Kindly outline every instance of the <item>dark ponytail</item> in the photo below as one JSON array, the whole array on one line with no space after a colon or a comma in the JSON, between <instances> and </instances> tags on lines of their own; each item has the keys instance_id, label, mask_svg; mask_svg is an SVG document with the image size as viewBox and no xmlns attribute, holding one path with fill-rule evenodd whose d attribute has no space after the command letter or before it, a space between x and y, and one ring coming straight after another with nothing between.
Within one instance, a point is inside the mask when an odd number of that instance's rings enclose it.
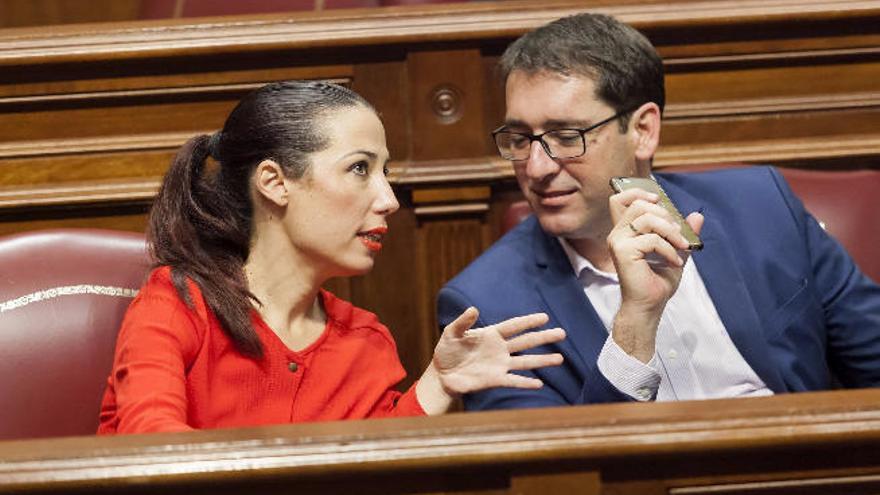
<instances>
[{"instance_id":1,"label":"dark ponytail","mask_svg":"<svg viewBox=\"0 0 880 495\"><path fill-rule=\"evenodd\" d=\"M170 266L174 286L186 303L192 308L192 299L186 286L187 278L199 285L206 303L241 353L256 358L262 357L262 345L252 326L251 314L253 303L260 303L249 290L243 268L250 251L253 210L250 195L250 179L255 168L263 159L271 159L278 163L289 178L300 178L308 169L310 155L325 148L329 144L320 129L320 118L328 111L359 105L371 108L361 97L347 88L322 82L292 81L269 84L245 96L228 117L222 131L212 136L202 135L191 139L180 149L165 177L150 212L148 235L156 264Z\"/></svg>"}]
</instances>

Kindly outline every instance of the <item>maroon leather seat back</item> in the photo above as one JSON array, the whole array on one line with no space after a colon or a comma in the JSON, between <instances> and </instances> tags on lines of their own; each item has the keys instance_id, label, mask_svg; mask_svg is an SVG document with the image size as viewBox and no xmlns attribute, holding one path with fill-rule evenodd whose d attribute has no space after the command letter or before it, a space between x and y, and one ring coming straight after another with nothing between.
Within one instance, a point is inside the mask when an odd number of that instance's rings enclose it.
<instances>
[{"instance_id":1,"label":"maroon leather seat back","mask_svg":"<svg viewBox=\"0 0 880 495\"><path fill-rule=\"evenodd\" d=\"M824 228L844 246L864 273L880 283L880 222L875 215L880 206L880 170L833 171L779 168L795 193ZM502 230L506 232L531 213L526 201L519 201L510 205L503 218ZM685 172L703 171L742 165L713 165L709 166L682 167L674 170Z\"/></svg>"},{"instance_id":2,"label":"maroon leather seat back","mask_svg":"<svg viewBox=\"0 0 880 495\"><path fill-rule=\"evenodd\" d=\"M70 229L33 232L0 238L0 395L3 404L0 416L0 439L94 434L97 427L100 402L112 362L117 332L126 309L144 280L149 269L144 235L111 231Z\"/></svg>"},{"instance_id":3,"label":"maroon leather seat back","mask_svg":"<svg viewBox=\"0 0 880 495\"><path fill-rule=\"evenodd\" d=\"M880 221L877 217L877 212L880 207L880 170L832 171L793 169L780 169L794 192L803 202L808 210L832 236L836 238L848 251L862 271L874 280L880 282Z\"/></svg>"}]
</instances>

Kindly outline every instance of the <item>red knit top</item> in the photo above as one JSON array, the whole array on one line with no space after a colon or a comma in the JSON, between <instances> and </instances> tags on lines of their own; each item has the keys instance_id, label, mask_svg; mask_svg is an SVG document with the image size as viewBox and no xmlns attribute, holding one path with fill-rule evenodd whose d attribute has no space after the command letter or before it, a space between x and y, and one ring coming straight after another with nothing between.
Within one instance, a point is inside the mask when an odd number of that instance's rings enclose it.
<instances>
[{"instance_id":1,"label":"red knit top","mask_svg":"<svg viewBox=\"0 0 880 495\"><path fill-rule=\"evenodd\" d=\"M417 401L414 386L402 394L393 389L405 376L392 336L374 314L355 307L322 290L320 295L327 318L326 329L316 341L301 351L291 351L254 311L253 318L254 328L264 347L264 357L258 360L239 354L194 284L189 284L195 309L190 309L178 295L171 281L169 267L155 269L128 310L118 337L114 361L101 407L99 434L171 431L375 417L419 415L425 414Z\"/></svg>"}]
</instances>

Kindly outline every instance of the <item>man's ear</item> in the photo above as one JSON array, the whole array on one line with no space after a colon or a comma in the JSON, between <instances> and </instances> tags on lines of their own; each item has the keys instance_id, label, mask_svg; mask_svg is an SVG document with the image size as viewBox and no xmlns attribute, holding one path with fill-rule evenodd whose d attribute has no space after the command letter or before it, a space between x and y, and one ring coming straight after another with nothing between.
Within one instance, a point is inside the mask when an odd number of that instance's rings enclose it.
<instances>
[{"instance_id":1,"label":"man's ear","mask_svg":"<svg viewBox=\"0 0 880 495\"><path fill-rule=\"evenodd\" d=\"M659 145L661 121L661 113L659 107L654 102L649 102L644 104L634 111L630 120L630 126L635 138L635 156L638 161L647 162L651 161Z\"/></svg>"},{"instance_id":2,"label":"man's ear","mask_svg":"<svg viewBox=\"0 0 880 495\"><path fill-rule=\"evenodd\" d=\"M256 193L270 202L280 207L287 206L289 199L289 191L285 176L280 165L274 161L266 159L259 163L256 168L254 175L254 182Z\"/></svg>"}]
</instances>

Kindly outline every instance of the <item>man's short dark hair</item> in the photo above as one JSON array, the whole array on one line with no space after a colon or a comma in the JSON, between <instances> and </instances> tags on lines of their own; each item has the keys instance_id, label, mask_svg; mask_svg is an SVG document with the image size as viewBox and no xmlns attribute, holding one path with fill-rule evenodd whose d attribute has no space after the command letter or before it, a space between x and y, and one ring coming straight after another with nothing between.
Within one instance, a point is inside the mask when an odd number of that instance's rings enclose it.
<instances>
[{"instance_id":1,"label":"man's short dark hair","mask_svg":"<svg viewBox=\"0 0 880 495\"><path fill-rule=\"evenodd\" d=\"M648 102L655 102L662 112L665 102L664 77L662 60L649 40L638 31L608 15L585 13L559 19L526 34L511 44L504 53L499 63L500 74L505 82L512 72L517 71L533 74L545 71L571 76L586 76L595 81L597 97L619 112Z\"/></svg>"}]
</instances>

